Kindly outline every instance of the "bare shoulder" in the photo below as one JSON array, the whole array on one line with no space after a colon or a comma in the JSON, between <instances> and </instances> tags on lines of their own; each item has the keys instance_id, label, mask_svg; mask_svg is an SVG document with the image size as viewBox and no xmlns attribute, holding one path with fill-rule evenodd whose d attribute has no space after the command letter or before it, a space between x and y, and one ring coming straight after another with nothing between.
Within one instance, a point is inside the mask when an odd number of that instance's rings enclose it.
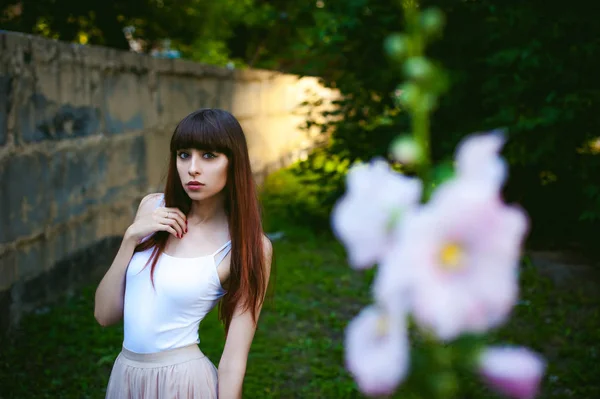
<instances>
[{"instance_id":1,"label":"bare shoulder","mask_svg":"<svg viewBox=\"0 0 600 399\"><path fill-rule=\"evenodd\" d=\"M271 266L272 257L273 253L273 249L271 240L264 234L263 233L262 239L264 256L265 260L265 265L269 270Z\"/></svg>"},{"instance_id":2,"label":"bare shoulder","mask_svg":"<svg viewBox=\"0 0 600 399\"><path fill-rule=\"evenodd\" d=\"M138 207L138 213L143 212L152 211L157 205L158 201L162 198L163 194L164 193L150 193L152 194L147 194L141 201Z\"/></svg>"}]
</instances>

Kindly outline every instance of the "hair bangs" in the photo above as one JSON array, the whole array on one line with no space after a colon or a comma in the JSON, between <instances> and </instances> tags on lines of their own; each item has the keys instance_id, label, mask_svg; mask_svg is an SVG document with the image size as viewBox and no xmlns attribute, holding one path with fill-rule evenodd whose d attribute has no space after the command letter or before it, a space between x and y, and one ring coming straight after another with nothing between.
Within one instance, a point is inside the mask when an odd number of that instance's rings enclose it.
<instances>
[{"instance_id":1,"label":"hair bangs","mask_svg":"<svg viewBox=\"0 0 600 399\"><path fill-rule=\"evenodd\" d=\"M193 149L213 151L224 153L228 155L231 153L231 145L229 136L219 121L211 113L211 109L196 111L189 115L180 122L176 128L171 141L170 149L172 153L184 149Z\"/></svg>"}]
</instances>

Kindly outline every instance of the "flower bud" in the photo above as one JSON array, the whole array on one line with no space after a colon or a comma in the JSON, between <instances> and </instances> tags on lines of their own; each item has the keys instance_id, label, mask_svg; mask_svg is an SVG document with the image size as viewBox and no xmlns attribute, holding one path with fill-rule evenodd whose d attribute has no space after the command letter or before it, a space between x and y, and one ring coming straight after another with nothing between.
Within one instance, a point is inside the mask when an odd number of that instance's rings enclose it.
<instances>
[{"instance_id":1,"label":"flower bud","mask_svg":"<svg viewBox=\"0 0 600 399\"><path fill-rule=\"evenodd\" d=\"M405 57L408 53L409 44L409 40L407 36L403 34L395 33L387 37L384 42L384 48L386 52L390 57L394 59L399 60Z\"/></svg>"},{"instance_id":2,"label":"flower bud","mask_svg":"<svg viewBox=\"0 0 600 399\"><path fill-rule=\"evenodd\" d=\"M413 138L409 136L403 136L396 139L392 144L390 149L391 155L393 159L404 164L413 164L417 162L421 159L422 155L422 150Z\"/></svg>"},{"instance_id":3,"label":"flower bud","mask_svg":"<svg viewBox=\"0 0 600 399\"><path fill-rule=\"evenodd\" d=\"M410 108L414 108L419 106L421 97L421 92L419 88L416 84L412 83L405 83L399 87L396 91L397 96L397 100L399 104Z\"/></svg>"},{"instance_id":4,"label":"flower bud","mask_svg":"<svg viewBox=\"0 0 600 399\"><path fill-rule=\"evenodd\" d=\"M440 33L444 26L445 22L445 17L443 13L439 9L435 8L430 8L422 12L421 19L421 25L424 32L428 35L434 35Z\"/></svg>"},{"instance_id":5,"label":"flower bud","mask_svg":"<svg viewBox=\"0 0 600 399\"><path fill-rule=\"evenodd\" d=\"M434 70L433 66L426 58L422 57L412 57L405 62L404 67L404 71L408 78L413 79L419 81L424 81L428 80L433 76Z\"/></svg>"}]
</instances>

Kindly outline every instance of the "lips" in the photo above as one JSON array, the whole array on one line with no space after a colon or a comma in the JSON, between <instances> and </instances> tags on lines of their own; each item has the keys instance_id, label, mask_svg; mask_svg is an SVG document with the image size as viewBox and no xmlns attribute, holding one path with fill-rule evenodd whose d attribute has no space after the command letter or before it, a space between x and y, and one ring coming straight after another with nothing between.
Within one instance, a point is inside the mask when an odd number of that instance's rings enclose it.
<instances>
[{"instance_id":1,"label":"lips","mask_svg":"<svg viewBox=\"0 0 600 399\"><path fill-rule=\"evenodd\" d=\"M187 183L187 187L190 189L195 190L202 188L204 185L205 184L198 182L195 181Z\"/></svg>"}]
</instances>

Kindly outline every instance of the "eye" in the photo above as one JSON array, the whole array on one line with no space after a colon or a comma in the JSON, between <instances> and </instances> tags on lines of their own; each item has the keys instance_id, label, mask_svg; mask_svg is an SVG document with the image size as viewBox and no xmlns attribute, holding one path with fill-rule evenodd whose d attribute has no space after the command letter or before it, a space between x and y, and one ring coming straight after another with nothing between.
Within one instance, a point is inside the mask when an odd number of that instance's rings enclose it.
<instances>
[{"instance_id":1,"label":"eye","mask_svg":"<svg viewBox=\"0 0 600 399\"><path fill-rule=\"evenodd\" d=\"M180 159L186 159L190 156L189 153L188 153L184 151L179 151L181 152L177 152L179 153L177 154Z\"/></svg>"},{"instance_id":2,"label":"eye","mask_svg":"<svg viewBox=\"0 0 600 399\"><path fill-rule=\"evenodd\" d=\"M211 152L206 152L203 154L203 158L208 159L216 158L218 156L215 153Z\"/></svg>"}]
</instances>

